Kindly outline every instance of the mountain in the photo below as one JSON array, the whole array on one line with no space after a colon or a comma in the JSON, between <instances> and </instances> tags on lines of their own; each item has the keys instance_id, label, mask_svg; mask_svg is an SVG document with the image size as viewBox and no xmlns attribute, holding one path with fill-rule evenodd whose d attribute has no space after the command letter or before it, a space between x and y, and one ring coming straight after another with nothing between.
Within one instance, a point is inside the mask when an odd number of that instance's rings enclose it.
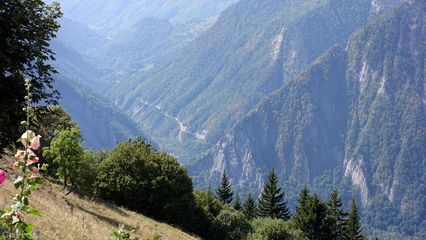
<instances>
[{"instance_id":1,"label":"mountain","mask_svg":"<svg viewBox=\"0 0 426 240\"><path fill-rule=\"evenodd\" d=\"M52 42L51 46L56 55L60 60L52 63L59 72L55 77L55 87L60 93L61 98L60 103L70 114L73 120L77 122L81 130L86 143L86 147L97 149L105 148L109 149L115 146L117 142L124 141L132 137L145 135L137 128L135 123L127 117L108 101L92 91L89 87L96 88L100 88L104 85L99 81L102 71L92 65L81 55L77 52L67 47L65 43L57 40Z\"/></svg>"},{"instance_id":2,"label":"mountain","mask_svg":"<svg viewBox=\"0 0 426 240\"><path fill-rule=\"evenodd\" d=\"M352 32L363 25L371 18L397 1L373 1L368 0L350 1L324 0L320 1L272 0L259 1L251 0L243 0L225 10L214 25L187 46L164 67L158 68L148 75L142 74L126 82L127 88L122 89L123 82L117 83L108 94L113 97L113 101L129 114L140 125L143 130L151 135L163 150L171 152L185 162L193 161L197 155L210 147L226 133L254 107L258 102L283 85L285 81L292 78L334 44L344 45Z\"/></svg>"},{"instance_id":3,"label":"mountain","mask_svg":"<svg viewBox=\"0 0 426 240\"><path fill-rule=\"evenodd\" d=\"M113 37L123 31L131 27L141 20L147 18L156 18L170 21L176 25L184 25L189 23L207 18L215 17L221 13L225 9L239 0L218 0L214 1L204 0L158 0L154 1L146 0L129 0L125 2L118 0L99 0L95 1L75 0L59 0L62 10L65 14L65 16L78 22L83 23L97 32L109 37Z\"/></svg>"},{"instance_id":4,"label":"mountain","mask_svg":"<svg viewBox=\"0 0 426 240\"><path fill-rule=\"evenodd\" d=\"M283 87L273 93L253 109L207 152L198 163L194 164L190 169L194 175L198 175L200 183L214 181L225 169L238 189L259 189L265 176L274 167L279 173L287 192L293 190L292 185L308 183L316 185L323 190L338 185L346 189L346 198L350 198L352 190L345 185L348 181L353 187L364 208L364 221L372 227L384 231L400 231L408 238L425 239L426 183L426 151L426 96L425 64L426 58L426 3L422 1L408 1L373 20L352 34L345 48L335 46L330 49L298 76L286 82ZM296 193L290 192L290 197Z\"/></svg>"},{"instance_id":5,"label":"mountain","mask_svg":"<svg viewBox=\"0 0 426 240\"><path fill-rule=\"evenodd\" d=\"M55 88L60 92L61 96L60 104L69 112L73 120L78 124L84 138L86 147L98 150L103 148L107 149L111 149L118 143L137 136L142 136L146 137L137 127L135 123L118 110L106 100L94 93L69 79L58 76L56 79Z\"/></svg>"}]
</instances>

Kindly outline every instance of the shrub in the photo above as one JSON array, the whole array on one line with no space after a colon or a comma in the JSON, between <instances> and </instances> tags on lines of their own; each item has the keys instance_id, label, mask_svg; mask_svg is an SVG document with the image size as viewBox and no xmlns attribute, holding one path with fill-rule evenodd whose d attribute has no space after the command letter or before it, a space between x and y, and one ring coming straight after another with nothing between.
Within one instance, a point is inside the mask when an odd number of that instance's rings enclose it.
<instances>
[{"instance_id":1,"label":"shrub","mask_svg":"<svg viewBox=\"0 0 426 240\"><path fill-rule=\"evenodd\" d=\"M250 240L262 240L266 239L271 240L307 240L301 231L291 229L287 223L280 219L263 218L254 219L251 223L253 229L253 233L247 238Z\"/></svg>"},{"instance_id":2,"label":"shrub","mask_svg":"<svg viewBox=\"0 0 426 240\"><path fill-rule=\"evenodd\" d=\"M179 165L176 159L172 156L154 151L150 145L141 138L119 144L115 147L107 158L99 165L97 180L95 185L96 189L96 195L101 198L140 212L155 218L172 223L178 224L182 227L186 227L188 214L193 207L194 203L192 192L192 182L187 173L186 169Z\"/></svg>"},{"instance_id":3,"label":"shrub","mask_svg":"<svg viewBox=\"0 0 426 240\"><path fill-rule=\"evenodd\" d=\"M245 239L251 230L251 227L249 223L246 219L243 213L237 211L223 210L213 221L212 225L211 230L212 239L223 240L238 240Z\"/></svg>"}]
</instances>

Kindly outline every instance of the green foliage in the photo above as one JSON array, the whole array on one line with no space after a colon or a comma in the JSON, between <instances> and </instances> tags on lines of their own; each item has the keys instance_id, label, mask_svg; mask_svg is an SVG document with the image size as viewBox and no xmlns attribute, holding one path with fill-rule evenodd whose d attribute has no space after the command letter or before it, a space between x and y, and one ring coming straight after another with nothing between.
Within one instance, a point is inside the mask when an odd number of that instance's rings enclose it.
<instances>
[{"instance_id":1,"label":"green foliage","mask_svg":"<svg viewBox=\"0 0 426 240\"><path fill-rule=\"evenodd\" d=\"M49 147L51 142L54 138L58 136L59 132L66 129L76 128L78 127L76 123L72 121L71 116L59 105L51 105L49 106L38 106L34 107L31 116L31 121L33 124L33 129L42 136L40 143L39 153L41 153L40 163L49 165L47 172L50 176L55 176L57 171L58 165L51 159L43 155L42 148Z\"/></svg>"},{"instance_id":2,"label":"green foliage","mask_svg":"<svg viewBox=\"0 0 426 240\"><path fill-rule=\"evenodd\" d=\"M226 172L225 170L222 175L221 181L220 185L216 191L216 193L220 201L224 204L231 204L233 199L233 192L231 188L231 184Z\"/></svg>"},{"instance_id":3,"label":"green foliage","mask_svg":"<svg viewBox=\"0 0 426 240\"><path fill-rule=\"evenodd\" d=\"M266 240L264 239L271 240L308 240L300 230L291 229L290 225L281 219L261 218L257 218L251 222L251 224L253 231L248 238L248 240Z\"/></svg>"},{"instance_id":4,"label":"green foliage","mask_svg":"<svg viewBox=\"0 0 426 240\"><path fill-rule=\"evenodd\" d=\"M235 200L233 204L233 208L238 211L240 211L242 209L242 205L241 200L238 193L237 194Z\"/></svg>"},{"instance_id":5,"label":"green foliage","mask_svg":"<svg viewBox=\"0 0 426 240\"><path fill-rule=\"evenodd\" d=\"M333 224L332 218L328 214L328 209L327 205L320 200L316 194L310 195L308 187L305 185L301 192L298 200L298 204L296 208L296 212L292 221L292 225L297 229L301 230L305 234L308 239L315 240L321 240L334 239L335 235L332 228Z\"/></svg>"},{"instance_id":6,"label":"green foliage","mask_svg":"<svg viewBox=\"0 0 426 240\"><path fill-rule=\"evenodd\" d=\"M242 210L244 214L248 220L251 220L257 216L256 212L257 208L256 203L251 193L249 193L244 203L243 204L243 208Z\"/></svg>"},{"instance_id":7,"label":"green foliage","mask_svg":"<svg viewBox=\"0 0 426 240\"><path fill-rule=\"evenodd\" d=\"M81 193L87 196L94 196L95 192L95 185L97 178L97 169L100 164L103 160L107 158L108 154L106 151L95 152L91 150L86 150L83 154L77 170L77 174L78 178L76 179L75 188Z\"/></svg>"},{"instance_id":8,"label":"green foliage","mask_svg":"<svg viewBox=\"0 0 426 240\"><path fill-rule=\"evenodd\" d=\"M128 232L124 230L124 225L120 225L119 228L120 229L115 230L115 228L111 234L112 237L117 240L137 240L139 239L135 237L131 237L131 232Z\"/></svg>"},{"instance_id":9,"label":"green foliage","mask_svg":"<svg viewBox=\"0 0 426 240\"><path fill-rule=\"evenodd\" d=\"M96 195L101 198L140 212L164 221L177 224L183 227L190 227L192 218L191 213L194 203L191 180L188 176L186 169L181 166L174 157L163 153L155 152L149 144L142 138L141 138L118 144L104 161L99 165L96 186Z\"/></svg>"},{"instance_id":10,"label":"green foliage","mask_svg":"<svg viewBox=\"0 0 426 240\"><path fill-rule=\"evenodd\" d=\"M43 149L43 155L53 160L53 163L57 164L58 168L55 174L64 180L63 184L66 188L68 185L68 179L72 187L78 187L76 184L79 177L79 173L83 159L84 155L84 150L82 146L83 139L79 129L75 128L66 129L59 132L57 137L52 140L50 146Z\"/></svg>"},{"instance_id":11,"label":"green foliage","mask_svg":"<svg viewBox=\"0 0 426 240\"><path fill-rule=\"evenodd\" d=\"M348 214L344 211L343 206L342 200L336 188L334 188L332 192L330 194L329 198L327 202L328 212L327 214L330 219L331 223L331 232L335 234L334 235L333 239L340 240L345 240L346 224L346 219Z\"/></svg>"},{"instance_id":12,"label":"green foliage","mask_svg":"<svg viewBox=\"0 0 426 240\"><path fill-rule=\"evenodd\" d=\"M347 225L346 234L346 238L344 239L351 240L362 240L366 239L362 232L359 216L358 209L356 205L355 199L353 198L351 202L350 209L351 207L346 224Z\"/></svg>"},{"instance_id":13,"label":"green foliage","mask_svg":"<svg viewBox=\"0 0 426 240\"><path fill-rule=\"evenodd\" d=\"M287 203L284 198L284 194L279 186L278 187L279 182L278 177L274 169L272 169L268 176L267 180L264 186L257 208L257 215L261 217L268 217L281 219L286 220L290 220L290 213L288 208Z\"/></svg>"},{"instance_id":14,"label":"green foliage","mask_svg":"<svg viewBox=\"0 0 426 240\"><path fill-rule=\"evenodd\" d=\"M247 235L251 231L251 227L249 223L241 212L237 211L224 210L212 221L211 233L212 239L217 240L237 240L246 239Z\"/></svg>"},{"instance_id":15,"label":"green foliage","mask_svg":"<svg viewBox=\"0 0 426 240\"><path fill-rule=\"evenodd\" d=\"M194 191L195 207L195 211L193 214L194 218L193 223L194 221L194 227L193 231L198 233L201 236L208 237L212 222L223 209L225 209L224 205L212 194L210 186L207 192L199 190Z\"/></svg>"},{"instance_id":16,"label":"green foliage","mask_svg":"<svg viewBox=\"0 0 426 240\"><path fill-rule=\"evenodd\" d=\"M58 94L52 87L53 80L52 75L55 71L51 64L53 57L53 53L50 48L49 44L54 37L60 26L57 21L62 15L59 9L59 4L54 3L50 5L45 4L42 0L28 0L24 1L10 0L2 0L0 3L0 25L1 27L0 36L0 77L0 150L14 142L18 137L20 130L20 122L24 117L21 110L25 105L24 76L32 79L32 87L31 92L33 102L48 101L53 101Z\"/></svg>"}]
</instances>

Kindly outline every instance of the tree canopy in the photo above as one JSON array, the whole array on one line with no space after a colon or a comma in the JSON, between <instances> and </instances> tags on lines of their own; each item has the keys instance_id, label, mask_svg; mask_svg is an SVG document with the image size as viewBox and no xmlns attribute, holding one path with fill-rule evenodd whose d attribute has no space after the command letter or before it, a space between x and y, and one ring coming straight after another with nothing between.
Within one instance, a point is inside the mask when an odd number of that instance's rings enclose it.
<instances>
[{"instance_id":1,"label":"tree canopy","mask_svg":"<svg viewBox=\"0 0 426 240\"><path fill-rule=\"evenodd\" d=\"M278 187L279 182L278 177L274 169L272 169L268 176L267 180L263 188L261 196L259 200L257 212L258 216L263 217L277 218L285 220L290 220L290 213L288 208L287 203L284 198L284 194L279 186Z\"/></svg>"},{"instance_id":2,"label":"tree canopy","mask_svg":"<svg viewBox=\"0 0 426 240\"><path fill-rule=\"evenodd\" d=\"M62 15L60 11L59 4L55 3L49 5L40 0L2 0L0 3L0 47L0 90L0 147L2 148L14 142L19 134L20 123L23 118L23 114L21 110L24 105L25 97L24 79L27 78L31 80L31 98L33 102L54 102L58 95L57 91L53 89L52 85L53 81L52 74L56 72L51 63L54 58L54 54L50 48L50 41L56 37L56 33L60 27L58 20Z\"/></svg>"}]
</instances>

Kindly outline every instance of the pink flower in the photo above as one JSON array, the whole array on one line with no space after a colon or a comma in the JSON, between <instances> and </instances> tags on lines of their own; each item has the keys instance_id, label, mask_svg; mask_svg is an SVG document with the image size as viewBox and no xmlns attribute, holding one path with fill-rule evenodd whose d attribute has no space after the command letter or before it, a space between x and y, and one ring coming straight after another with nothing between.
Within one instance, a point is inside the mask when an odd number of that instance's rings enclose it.
<instances>
[{"instance_id":1,"label":"pink flower","mask_svg":"<svg viewBox=\"0 0 426 240\"><path fill-rule=\"evenodd\" d=\"M0 184L1 184L6 180L7 176L5 171L1 170L0 171Z\"/></svg>"},{"instance_id":2,"label":"pink flower","mask_svg":"<svg viewBox=\"0 0 426 240\"><path fill-rule=\"evenodd\" d=\"M33 167L32 170L33 173L39 173L39 169L37 167Z\"/></svg>"},{"instance_id":3,"label":"pink flower","mask_svg":"<svg viewBox=\"0 0 426 240\"><path fill-rule=\"evenodd\" d=\"M37 163L39 162L39 158L37 157L35 157L32 159L27 160L27 164L26 165L28 166L32 164Z\"/></svg>"},{"instance_id":4,"label":"pink flower","mask_svg":"<svg viewBox=\"0 0 426 240\"><path fill-rule=\"evenodd\" d=\"M37 150L40 146L40 140L41 136L39 135L35 136L34 139L33 137L31 141L30 148L32 148L33 150Z\"/></svg>"},{"instance_id":5,"label":"pink flower","mask_svg":"<svg viewBox=\"0 0 426 240\"><path fill-rule=\"evenodd\" d=\"M22 143L26 148L28 143L31 143L31 141L34 137L35 135L33 131L29 130L26 131L26 132L22 134L21 139L22 139Z\"/></svg>"},{"instance_id":6,"label":"pink flower","mask_svg":"<svg viewBox=\"0 0 426 240\"><path fill-rule=\"evenodd\" d=\"M18 149L15 155L15 157L19 159L20 160L22 160L24 156L25 151L19 150Z\"/></svg>"}]
</instances>

